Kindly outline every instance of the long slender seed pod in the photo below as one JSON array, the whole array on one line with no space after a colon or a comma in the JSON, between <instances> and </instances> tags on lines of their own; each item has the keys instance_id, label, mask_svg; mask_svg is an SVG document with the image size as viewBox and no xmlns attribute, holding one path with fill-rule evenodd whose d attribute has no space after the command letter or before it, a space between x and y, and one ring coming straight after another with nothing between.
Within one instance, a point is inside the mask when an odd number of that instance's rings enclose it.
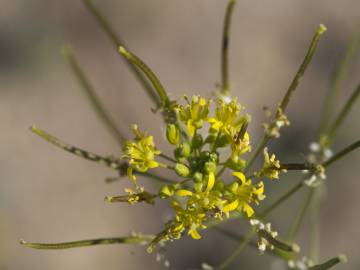
<instances>
[{"instance_id":1,"label":"long slender seed pod","mask_svg":"<svg viewBox=\"0 0 360 270\"><path fill-rule=\"evenodd\" d=\"M33 132L42 138L54 145L70 153L88 160L94 161L98 163L103 164L111 168L116 170L120 169L122 165L120 161L113 158L108 157L104 157L84 150L74 146L72 146L63 142L57 138L48 133L34 125L32 125L30 129Z\"/></svg>"},{"instance_id":2,"label":"long slender seed pod","mask_svg":"<svg viewBox=\"0 0 360 270\"><path fill-rule=\"evenodd\" d=\"M222 39L221 60L221 68L222 84L221 93L225 95L229 93L230 92L229 71L229 67L228 54L229 48L230 32L231 20L233 12L236 2L236 0L229 0L226 10L224 19L223 32Z\"/></svg>"},{"instance_id":3,"label":"long slender seed pod","mask_svg":"<svg viewBox=\"0 0 360 270\"><path fill-rule=\"evenodd\" d=\"M308 66L312 59L316 49L321 36L326 32L327 28L322 24L320 24L318 28L318 29L314 35L310 45L304 59L290 85L284 97L279 106L282 110L284 113L290 100L291 96L296 89Z\"/></svg>"},{"instance_id":4,"label":"long slender seed pod","mask_svg":"<svg viewBox=\"0 0 360 270\"><path fill-rule=\"evenodd\" d=\"M154 237L150 235L141 235L139 236L117 237L92 239L76 241L69 242L53 243L31 243L24 240L20 240L20 244L30 248L37 249L53 250L64 249L84 247L100 245L119 244L145 244Z\"/></svg>"},{"instance_id":5,"label":"long slender seed pod","mask_svg":"<svg viewBox=\"0 0 360 270\"><path fill-rule=\"evenodd\" d=\"M145 75L151 82L156 91L160 98L162 106L166 107L170 105L170 101L166 92L160 81L155 74L141 59L131 52L124 48L124 47L120 46L119 49L120 54L130 61L130 62L142 71Z\"/></svg>"},{"instance_id":6,"label":"long slender seed pod","mask_svg":"<svg viewBox=\"0 0 360 270\"><path fill-rule=\"evenodd\" d=\"M324 263L313 266L308 268L308 270L325 270L329 269L334 266L338 264L339 263L346 263L347 261L347 260L346 256L341 254L342 255L340 255L336 257L332 258Z\"/></svg>"}]
</instances>

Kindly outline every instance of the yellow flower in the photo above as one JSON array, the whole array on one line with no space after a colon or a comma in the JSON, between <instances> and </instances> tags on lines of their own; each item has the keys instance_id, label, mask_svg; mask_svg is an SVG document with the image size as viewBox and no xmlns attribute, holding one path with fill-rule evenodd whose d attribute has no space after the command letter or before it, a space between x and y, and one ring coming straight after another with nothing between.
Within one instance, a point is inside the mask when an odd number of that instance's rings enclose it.
<instances>
[{"instance_id":1,"label":"yellow flower","mask_svg":"<svg viewBox=\"0 0 360 270\"><path fill-rule=\"evenodd\" d=\"M253 185L251 180L246 178L244 174L240 172L233 172L233 175L239 180L232 183L229 188L230 194L227 205L226 203L222 210L228 216L230 212L235 210L245 212L249 218L255 213L251 205L252 203L259 204L259 202L265 198L264 191L264 184L261 182L256 186Z\"/></svg>"},{"instance_id":2,"label":"yellow flower","mask_svg":"<svg viewBox=\"0 0 360 270\"><path fill-rule=\"evenodd\" d=\"M234 129L230 129L230 133L231 139L230 141L232 152L231 156L232 160L237 161L239 156L251 151L250 140L250 138L248 132L245 132L243 138L239 139L237 137L239 131L235 131Z\"/></svg>"},{"instance_id":3,"label":"yellow flower","mask_svg":"<svg viewBox=\"0 0 360 270\"><path fill-rule=\"evenodd\" d=\"M219 132L219 131L223 132L228 135L231 135L232 130L239 131L242 125L246 120L246 116L240 115L240 113L242 106L238 103L236 98L230 101L232 102L226 103L221 99L218 100L218 106L215 110L215 117L207 119L211 126L211 131Z\"/></svg>"},{"instance_id":4,"label":"yellow flower","mask_svg":"<svg viewBox=\"0 0 360 270\"><path fill-rule=\"evenodd\" d=\"M205 222L207 217L206 213L212 210L218 209L222 206L224 202L221 198L220 194L213 190L215 183L215 176L213 172L210 172L208 176L208 180L206 184L206 187L204 186L199 190L192 191L184 189L181 189L176 192L177 195L181 197L188 198L187 200L185 209L183 209L177 201L173 201L172 205L176 212L175 220L178 225L176 231L180 228L183 230L187 229L189 234L195 239L200 239L201 235L199 234L198 229L202 229L207 227L202 223Z\"/></svg>"},{"instance_id":5,"label":"yellow flower","mask_svg":"<svg viewBox=\"0 0 360 270\"><path fill-rule=\"evenodd\" d=\"M197 95L192 97L191 103L186 96L184 97L187 103L186 105L179 105L177 108L178 115L180 120L186 124L189 135L192 137L194 136L196 130L201 128L204 120L207 120L211 100L206 101L206 99Z\"/></svg>"},{"instance_id":6,"label":"yellow flower","mask_svg":"<svg viewBox=\"0 0 360 270\"><path fill-rule=\"evenodd\" d=\"M279 174L281 171L286 172L286 170L281 170L280 161L278 160L276 160L276 158L275 154L269 155L267 147L265 147L264 150L263 155L264 153L264 161L262 169L258 172L254 174L259 177L263 176L268 178L271 179L279 179Z\"/></svg>"},{"instance_id":7,"label":"yellow flower","mask_svg":"<svg viewBox=\"0 0 360 270\"><path fill-rule=\"evenodd\" d=\"M133 130L135 137L134 141L126 141L124 148L125 155L122 157L128 159L129 161L128 176L136 183L136 179L133 173L133 169L141 172L145 172L149 169L157 167L161 165L160 163L155 160L156 155L159 155L161 152L157 150L153 141L153 136L148 136L146 132L141 133L137 125L133 125Z\"/></svg>"}]
</instances>

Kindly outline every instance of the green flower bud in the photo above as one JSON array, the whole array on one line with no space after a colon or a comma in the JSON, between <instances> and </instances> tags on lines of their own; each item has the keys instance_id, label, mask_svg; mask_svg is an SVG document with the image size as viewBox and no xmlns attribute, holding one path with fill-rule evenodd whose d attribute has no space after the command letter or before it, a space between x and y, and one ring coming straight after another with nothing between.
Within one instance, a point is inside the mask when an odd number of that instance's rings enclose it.
<instances>
[{"instance_id":1,"label":"green flower bud","mask_svg":"<svg viewBox=\"0 0 360 270\"><path fill-rule=\"evenodd\" d=\"M175 190L173 186L166 185L162 187L160 191L160 194L159 194L161 198L166 198L170 197L174 195Z\"/></svg>"},{"instance_id":2,"label":"green flower bud","mask_svg":"<svg viewBox=\"0 0 360 270\"><path fill-rule=\"evenodd\" d=\"M182 157L188 157L191 153L191 148L189 144L187 143L183 143L179 145L175 150L175 157L178 159Z\"/></svg>"},{"instance_id":3,"label":"green flower bud","mask_svg":"<svg viewBox=\"0 0 360 270\"><path fill-rule=\"evenodd\" d=\"M194 186L194 190L198 193L202 192L203 186L204 186L203 183L199 182L197 183L195 183Z\"/></svg>"},{"instance_id":4,"label":"green flower bud","mask_svg":"<svg viewBox=\"0 0 360 270\"><path fill-rule=\"evenodd\" d=\"M210 160L214 162L217 162L218 160L218 154L216 152L212 152L210 155Z\"/></svg>"},{"instance_id":5,"label":"green flower bud","mask_svg":"<svg viewBox=\"0 0 360 270\"><path fill-rule=\"evenodd\" d=\"M189 169L186 165L179 163L178 162L175 166L175 171L179 176L186 177L190 174L190 170Z\"/></svg>"},{"instance_id":6,"label":"green flower bud","mask_svg":"<svg viewBox=\"0 0 360 270\"><path fill-rule=\"evenodd\" d=\"M192 140L192 147L195 148L200 148L203 144L203 137L199 134L197 134Z\"/></svg>"},{"instance_id":7,"label":"green flower bud","mask_svg":"<svg viewBox=\"0 0 360 270\"><path fill-rule=\"evenodd\" d=\"M195 172L193 178L195 182L202 182L203 178L203 174L200 172Z\"/></svg>"},{"instance_id":8,"label":"green flower bud","mask_svg":"<svg viewBox=\"0 0 360 270\"><path fill-rule=\"evenodd\" d=\"M212 172L215 173L217 168L217 166L215 162L208 161L210 162L206 162L204 166L204 170L208 173Z\"/></svg>"},{"instance_id":9,"label":"green flower bud","mask_svg":"<svg viewBox=\"0 0 360 270\"><path fill-rule=\"evenodd\" d=\"M168 124L166 130L166 135L168 142L174 145L177 145L179 143L180 139L180 132L178 128L173 124Z\"/></svg>"}]
</instances>

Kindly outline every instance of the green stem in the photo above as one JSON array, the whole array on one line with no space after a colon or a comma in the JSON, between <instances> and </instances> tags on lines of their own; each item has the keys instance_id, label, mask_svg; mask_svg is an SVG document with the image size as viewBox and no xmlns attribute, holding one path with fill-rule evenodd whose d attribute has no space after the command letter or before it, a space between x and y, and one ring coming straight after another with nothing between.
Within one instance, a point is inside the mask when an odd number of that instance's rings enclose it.
<instances>
[{"instance_id":1,"label":"green stem","mask_svg":"<svg viewBox=\"0 0 360 270\"><path fill-rule=\"evenodd\" d=\"M86 7L96 20L99 25L104 32L108 35L117 51L120 46L125 46L124 42L119 36L114 29L95 5L92 0L83 0ZM131 63L130 61L126 60L126 64L135 77L142 86L156 107L158 107L160 104L159 100L154 90L143 74L135 67Z\"/></svg>"},{"instance_id":2,"label":"green stem","mask_svg":"<svg viewBox=\"0 0 360 270\"><path fill-rule=\"evenodd\" d=\"M310 213L310 239L309 256L312 261L316 263L319 262L319 253L320 233L319 229L320 227L320 218L319 220L320 212L320 202L319 191L319 187L314 190L314 197Z\"/></svg>"},{"instance_id":3,"label":"green stem","mask_svg":"<svg viewBox=\"0 0 360 270\"><path fill-rule=\"evenodd\" d=\"M242 240L238 246L233 252L220 266L215 269L218 270L223 270L225 269L233 263L233 262L243 250L250 242L255 234L256 234L255 230L252 229L245 235L243 240Z\"/></svg>"},{"instance_id":4,"label":"green stem","mask_svg":"<svg viewBox=\"0 0 360 270\"><path fill-rule=\"evenodd\" d=\"M350 111L357 99L360 95L360 85L358 85L358 86L346 103L341 111L337 117L332 125L331 125L326 133L330 142L332 141L337 131Z\"/></svg>"},{"instance_id":5,"label":"green stem","mask_svg":"<svg viewBox=\"0 0 360 270\"><path fill-rule=\"evenodd\" d=\"M151 82L156 91L160 98L163 107L167 107L167 109L170 105L170 101L166 92L164 88L159 80L152 70L144 63L141 59L131 52L127 50L122 46L120 46L119 49L120 54L124 56L127 59L135 66L140 69Z\"/></svg>"},{"instance_id":6,"label":"green stem","mask_svg":"<svg viewBox=\"0 0 360 270\"><path fill-rule=\"evenodd\" d=\"M316 49L321 36L326 30L325 26L321 24L313 37L313 38L304 59L295 76L288 89L279 106L279 107L284 114L291 97L293 93L296 89L308 66L313 56ZM250 169L255 160L262 151L271 138L265 133L262 138L258 144L254 153L250 157L247 165L244 169L245 173Z\"/></svg>"},{"instance_id":7,"label":"green stem","mask_svg":"<svg viewBox=\"0 0 360 270\"><path fill-rule=\"evenodd\" d=\"M355 150L360 147L360 140L359 140L354 143L348 146L342 150L337 153L332 157L321 165L325 166L323 167L327 167L329 166L333 163L347 154Z\"/></svg>"},{"instance_id":8,"label":"green stem","mask_svg":"<svg viewBox=\"0 0 360 270\"><path fill-rule=\"evenodd\" d=\"M285 112L287 106L290 100L290 98L293 93L296 89L308 66L308 65L311 61L321 36L327 29L326 28L323 24L320 24L312 40L305 57L299 69L296 74L287 91L284 97L279 106L282 110L282 112Z\"/></svg>"},{"instance_id":9,"label":"green stem","mask_svg":"<svg viewBox=\"0 0 360 270\"><path fill-rule=\"evenodd\" d=\"M313 198L315 190L313 187L309 192L307 197L305 201L294 221L290 229L288 237L288 241L291 243L294 242L296 236L304 219L306 213Z\"/></svg>"},{"instance_id":10,"label":"green stem","mask_svg":"<svg viewBox=\"0 0 360 270\"><path fill-rule=\"evenodd\" d=\"M330 86L329 90L326 95L319 127L319 137L328 128L333 113L333 109L334 109L339 96L340 91L340 87L344 80L350 66L356 58L354 56L360 46L360 37L359 33L356 33L349 43L345 53L338 65L336 67L331 78Z\"/></svg>"},{"instance_id":11,"label":"green stem","mask_svg":"<svg viewBox=\"0 0 360 270\"><path fill-rule=\"evenodd\" d=\"M142 173L140 172L136 172L141 175L146 176L151 179L155 181L160 183L161 184L165 183L166 184L174 184L175 182L168 179L159 175L153 173L147 172Z\"/></svg>"},{"instance_id":12,"label":"green stem","mask_svg":"<svg viewBox=\"0 0 360 270\"><path fill-rule=\"evenodd\" d=\"M161 153L160 155L159 153L159 156L165 159L174 163L176 163L178 162L174 159L166 155Z\"/></svg>"},{"instance_id":13,"label":"green stem","mask_svg":"<svg viewBox=\"0 0 360 270\"><path fill-rule=\"evenodd\" d=\"M300 182L288 191L282 196L281 197L266 208L263 210L259 216L263 218L267 217L270 213L271 212L284 202L290 197L298 191L304 186L303 183L303 181L300 181Z\"/></svg>"},{"instance_id":14,"label":"green stem","mask_svg":"<svg viewBox=\"0 0 360 270\"><path fill-rule=\"evenodd\" d=\"M234 0L229 0L226 10L224 21L223 30L222 42L221 59L221 67L222 83L222 87L221 91L224 95L228 94L230 90L229 75L228 51L230 35L229 35L231 23L231 19L236 1Z\"/></svg>"},{"instance_id":15,"label":"green stem","mask_svg":"<svg viewBox=\"0 0 360 270\"><path fill-rule=\"evenodd\" d=\"M65 249L83 247L99 245L118 244L143 244L149 242L153 236L149 236L136 236L122 237L106 238L102 238L85 240L69 242L55 243L30 243L23 240L20 241L20 244L30 248L37 249L45 249L50 250Z\"/></svg>"},{"instance_id":16,"label":"green stem","mask_svg":"<svg viewBox=\"0 0 360 270\"><path fill-rule=\"evenodd\" d=\"M64 46L62 49L62 53L69 64L73 73L87 96L90 102L96 113L121 147L123 145L126 139L126 137L117 127L114 120L112 118L102 105L92 86L79 64L73 52L72 48L68 46Z\"/></svg>"},{"instance_id":17,"label":"green stem","mask_svg":"<svg viewBox=\"0 0 360 270\"><path fill-rule=\"evenodd\" d=\"M220 227L214 227L213 229L218 232L224 236L229 238L231 240L235 241L240 242L245 240L245 236L228 230L226 230ZM269 250L269 254L270 254L275 257L285 258L283 257L285 257L283 253L279 252L277 251L279 250ZM249 246L257 250L258 250L258 243L255 241L250 241L249 244Z\"/></svg>"},{"instance_id":18,"label":"green stem","mask_svg":"<svg viewBox=\"0 0 360 270\"><path fill-rule=\"evenodd\" d=\"M244 172L247 173L260 153L263 152L264 148L270 139L271 137L265 134L264 135L259 143L258 143L256 148L252 155L250 157L245 168L244 167Z\"/></svg>"}]
</instances>

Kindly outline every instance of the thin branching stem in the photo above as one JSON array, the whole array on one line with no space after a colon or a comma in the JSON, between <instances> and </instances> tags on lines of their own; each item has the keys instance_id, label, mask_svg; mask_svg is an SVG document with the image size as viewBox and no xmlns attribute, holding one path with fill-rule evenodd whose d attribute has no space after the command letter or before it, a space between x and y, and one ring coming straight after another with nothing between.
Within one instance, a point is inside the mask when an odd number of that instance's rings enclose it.
<instances>
[{"instance_id":1,"label":"thin branching stem","mask_svg":"<svg viewBox=\"0 0 360 270\"><path fill-rule=\"evenodd\" d=\"M229 0L226 10L224 19L223 32L222 39L221 60L221 68L222 82L222 86L221 93L225 95L226 95L230 92L229 71L229 59L228 55L230 36L230 32L231 20L233 12L236 2L236 0Z\"/></svg>"},{"instance_id":2,"label":"thin branching stem","mask_svg":"<svg viewBox=\"0 0 360 270\"><path fill-rule=\"evenodd\" d=\"M244 239L242 239L237 247L230 256L226 258L226 259L221 265L216 268L216 270L222 270L227 269L228 265L229 267L233 262L244 249L251 241L256 232L254 229L251 229L244 237Z\"/></svg>"},{"instance_id":3,"label":"thin branching stem","mask_svg":"<svg viewBox=\"0 0 360 270\"><path fill-rule=\"evenodd\" d=\"M265 133L261 140L257 145L255 150L251 156L250 157L247 163L245 169L244 167L244 172L247 173L250 169L254 162L258 156L263 150L265 146L266 146L269 141L271 137L266 134Z\"/></svg>"},{"instance_id":4,"label":"thin branching stem","mask_svg":"<svg viewBox=\"0 0 360 270\"><path fill-rule=\"evenodd\" d=\"M112 118L101 103L94 89L77 60L71 47L67 46L63 46L62 52L76 78L78 81L96 113L121 147L123 145L126 139L126 137L123 133L117 126Z\"/></svg>"},{"instance_id":5,"label":"thin branching stem","mask_svg":"<svg viewBox=\"0 0 360 270\"><path fill-rule=\"evenodd\" d=\"M173 184L176 182L168 179L168 178L152 173L148 171L146 172L136 172L139 174L147 177L157 182L164 184L164 183L167 184Z\"/></svg>"},{"instance_id":6,"label":"thin branching stem","mask_svg":"<svg viewBox=\"0 0 360 270\"><path fill-rule=\"evenodd\" d=\"M107 34L117 51L120 46L126 46L123 40L110 24L105 17L95 5L92 0L83 0L86 7L96 20L99 25L103 31ZM156 107L160 106L160 101L151 85L143 74L137 68L132 65L130 61L126 60L126 64L135 77L142 86L149 97Z\"/></svg>"},{"instance_id":7,"label":"thin branching stem","mask_svg":"<svg viewBox=\"0 0 360 270\"><path fill-rule=\"evenodd\" d=\"M328 138L330 143L334 138L336 133L339 129L342 124L349 113L351 109L360 95L360 84L352 94L334 121L334 122L329 128L328 132L326 132Z\"/></svg>"},{"instance_id":8,"label":"thin branching stem","mask_svg":"<svg viewBox=\"0 0 360 270\"><path fill-rule=\"evenodd\" d=\"M30 248L37 249L53 250L64 249L84 247L100 245L119 244L144 244L150 241L154 237L150 235L142 235L138 236L118 237L107 238L103 238L84 240L68 242L54 243L33 243L27 242L21 239L20 244Z\"/></svg>"},{"instance_id":9,"label":"thin branching stem","mask_svg":"<svg viewBox=\"0 0 360 270\"><path fill-rule=\"evenodd\" d=\"M169 156L162 153L160 154L159 155L159 156L165 159L174 163L177 163L177 161L173 158Z\"/></svg>"},{"instance_id":10,"label":"thin branching stem","mask_svg":"<svg viewBox=\"0 0 360 270\"><path fill-rule=\"evenodd\" d=\"M284 194L274 202L271 204L261 212L259 216L263 218L267 217L271 212L284 202L289 198L303 187L303 181L301 181Z\"/></svg>"},{"instance_id":11,"label":"thin branching stem","mask_svg":"<svg viewBox=\"0 0 360 270\"><path fill-rule=\"evenodd\" d=\"M306 213L312 201L314 195L315 189L316 188L312 188L308 193L306 198L295 219L290 229L288 237L288 241L291 243L294 242L296 236L299 231L301 225L304 219Z\"/></svg>"},{"instance_id":12,"label":"thin branching stem","mask_svg":"<svg viewBox=\"0 0 360 270\"><path fill-rule=\"evenodd\" d=\"M332 76L331 77L330 87L326 95L323 107L319 128L319 136L324 133L326 129L328 129L329 124L333 114L334 109L340 93L341 87L345 78L349 68L355 59L355 55L360 46L360 34L356 33L349 43L343 57L342 58L337 66L336 66Z\"/></svg>"},{"instance_id":13,"label":"thin branching stem","mask_svg":"<svg viewBox=\"0 0 360 270\"><path fill-rule=\"evenodd\" d=\"M310 223L309 244L309 257L313 262L318 263L319 261L320 254L319 253L320 247L319 249L320 241L320 199L319 188L321 187L317 187L314 191L314 196L310 210Z\"/></svg>"},{"instance_id":14,"label":"thin branching stem","mask_svg":"<svg viewBox=\"0 0 360 270\"><path fill-rule=\"evenodd\" d=\"M349 153L355 150L360 147L360 139L352 144L346 147L342 150L337 153L332 157L325 162L323 164L324 167L328 167L329 166L333 163Z\"/></svg>"},{"instance_id":15,"label":"thin branching stem","mask_svg":"<svg viewBox=\"0 0 360 270\"><path fill-rule=\"evenodd\" d=\"M308 66L312 59L316 49L321 36L326 31L326 27L321 24L318 29L314 35L309 48L308 49L304 59L297 72L285 94L279 106L282 112L286 112L285 111L288 105L291 97L293 93L296 89ZM250 157L248 162L244 170L246 173L249 170L258 156L262 151L272 137L265 133L264 134L260 141L257 145L256 149Z\"/></svg>"}]
</instances>

